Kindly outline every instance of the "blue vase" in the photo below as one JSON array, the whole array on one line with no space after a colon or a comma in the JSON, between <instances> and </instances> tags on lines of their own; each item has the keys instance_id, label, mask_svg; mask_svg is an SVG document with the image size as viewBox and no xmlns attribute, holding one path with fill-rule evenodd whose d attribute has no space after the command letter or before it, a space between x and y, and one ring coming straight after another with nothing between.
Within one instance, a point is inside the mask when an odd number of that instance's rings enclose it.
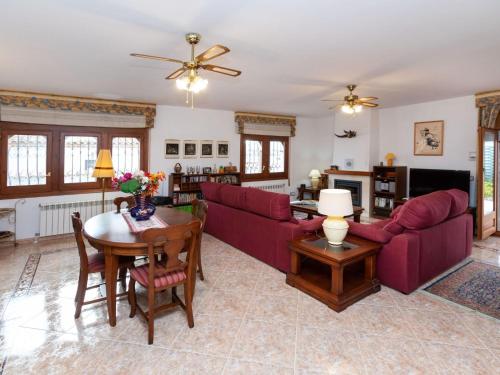
<instances>
[{"instance_id":1,"label":"blue vase","mask_svg":"<svg viewBox=\"0 0 500 375\"><path fill-rule=\"evenodd\" d=\"M155 205L151 203L151 196L140 195L134 195L134 197L136 202L136 206L132 208L130 212L132 217L134 217L138 221L147 220L154 214L156 209Z\"/></svg>"}]
</instances>

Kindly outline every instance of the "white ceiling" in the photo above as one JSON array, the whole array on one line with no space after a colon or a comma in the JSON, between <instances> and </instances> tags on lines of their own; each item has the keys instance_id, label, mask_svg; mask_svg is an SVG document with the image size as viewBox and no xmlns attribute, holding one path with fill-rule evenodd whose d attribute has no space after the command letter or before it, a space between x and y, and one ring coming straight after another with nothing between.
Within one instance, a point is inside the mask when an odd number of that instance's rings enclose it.
<instances>
[{"instance_id":1,"label":"white ceiling","mask_svg":"<svg viewBox=\"0 0 500 375\"><path fill-rule=\"evenodd\" d=\"M208 89L196 98L196 107L232 110L262 111L309 116L326 116L328 104L319 101L323 98L344 96L347 83L358 83L360 95L379 96L381 106L388 107L467 95L480 91L500 88L500 0L370 0L353 1L257 0L249 1L227 0L184 1L146 0L58 0L0 0L0 87L4 88L86 96L106 95L172 105L184 105L185 96L165 76L177 68L175 64L140 60L128 56L133 52L188 59L189 47L184 40L184 33L191 31L202 33L198 53L218 42L227 46L233 51L213 61L217 64L243 70L241 77L233 78L209 72L201 72L209 81Z\"/></svg>"}]
</instances>

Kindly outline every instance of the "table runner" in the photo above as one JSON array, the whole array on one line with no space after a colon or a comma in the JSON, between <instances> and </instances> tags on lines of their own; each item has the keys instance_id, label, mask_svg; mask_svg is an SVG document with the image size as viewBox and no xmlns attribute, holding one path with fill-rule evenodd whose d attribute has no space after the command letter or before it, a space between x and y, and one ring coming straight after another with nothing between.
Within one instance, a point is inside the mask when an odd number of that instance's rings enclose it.
<instances>
[{"instance_id":1,"label":"table runner","mask_svg":"<svg viewBox=\"0 0 500 375\"><path fill-rule=\"evenodd\" d=\"M149 220L138 221L133 218L129 212L123 212L122 214L130 229L132 233L140 233L146 230L152 228L165 228L169 225L162 220L162 219L155 215L151 216Z\"/></svg>"}]
</instances>

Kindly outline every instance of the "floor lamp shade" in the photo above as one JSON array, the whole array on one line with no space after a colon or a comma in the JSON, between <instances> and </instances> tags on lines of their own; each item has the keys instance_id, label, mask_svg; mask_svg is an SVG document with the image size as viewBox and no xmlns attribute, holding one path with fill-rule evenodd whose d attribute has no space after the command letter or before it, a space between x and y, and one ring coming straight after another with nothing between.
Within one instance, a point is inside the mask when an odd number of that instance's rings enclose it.
<instances>
[{"instance_id":1,"label":"floor lamp shade","mask_svg":"<svg viewBox=\"0 0 500 375\"><path fill-rule=\"evenodd\" d=\"M114 171L112 161L111 153L109 149L101 149L99 152L92 176L96 178L101 178L102 184L102 211L104 214L105 200L105 178L110 178L114 177Z\"/></svg>"},{"instance_id":2,"label":"floor lamp shade","mask_svg":"<svg viewBox=\"0 0 500 375\"><path fill-rule=\"evenodd\" d=\"M318 206L318 212L329 217L323 222L323 229L328 240L328 242L334 245L341 245L348 231L348 225L343 216L348 216L353 214L351 191L344 189L325 189L320 191L320 196Z\"/></svg>"},{"instance_id":3,"label":"floor lamp shade","mask_svg":"<svg viewBox=\"0 0 500 375\"><path fill-rule=\"evenodd\" d=\"M101 149L99 152L92 176L98 178L107 178L114 177L114 171L112 161L111 153L109 149Z\"/></svg>"}]
</instances>

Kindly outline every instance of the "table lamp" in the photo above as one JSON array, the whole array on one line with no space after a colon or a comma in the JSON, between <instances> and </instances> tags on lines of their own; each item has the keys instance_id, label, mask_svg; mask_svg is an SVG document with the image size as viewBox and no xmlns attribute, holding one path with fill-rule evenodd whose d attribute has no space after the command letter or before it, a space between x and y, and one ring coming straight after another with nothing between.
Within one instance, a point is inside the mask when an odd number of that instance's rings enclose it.
<instances>
[{"instance_id":1,"label":"table lamp","mask_svg":"<svg viewBox=\"0 0 500 375\"><path fill-rule=\"evenodd\" d=\"M390 152L386 154L385 158L387 162L387 166L392 167L393 165L393 160L397 157L394 155L395 154Z\"/></svg>"},{"instance_id":2,"label":"table lamp","mask_svg":"<svg viewBox=\"0 0 500 375\"><path fill-rule=\"evenodd\" d=\"M348 228L348 224L344 218L344 216L352 215L353 213L351 191L344 189L324 189L320 191L318 207L318 212L329 217L323 221L323 229L329 243L335 246L341 245L347 234Z\"/></svg>"},{"instance_id":3,"label":"table lamp","mask_svg":"<svg viewBox=\"0 0 500 375\"><path fill-rule=\"evenodd\" d=\"M309 176L311 179L311 185L313 189L318 189L321 174L318 169L313 169L312 171L311 169Z\"/></svg>"},{"instance_id":4,"label":"table lamp","mask_svg":"<svg viewBox=\"0 0 500 375\"><path fill-rule=\"evenodd\" d=\"M114 177L114 169L113 169L111 153L109 149L101 149L99 152L92 176L93 177L102 179L102 211L104 214L105 196L105 179Z\"/></svg>"}]
</instances>

